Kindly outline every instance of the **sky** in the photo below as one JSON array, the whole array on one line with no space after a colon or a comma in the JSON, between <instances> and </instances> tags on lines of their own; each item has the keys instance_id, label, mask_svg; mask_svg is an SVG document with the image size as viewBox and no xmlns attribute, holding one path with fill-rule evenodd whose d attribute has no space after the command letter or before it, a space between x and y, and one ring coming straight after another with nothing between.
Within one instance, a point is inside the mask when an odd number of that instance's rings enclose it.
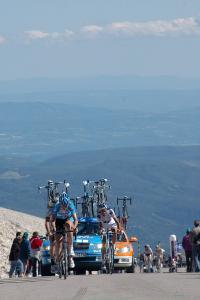
<instances>
[{"instance_id":1,"label":"sky","mask_svg":"<svg viewBox=\"0 0 200 300\"><path fill-rule=\"evenodd\" d=\"M0 0L0 80L24 79L45 77L52 78L82 78L104 76L123 76L127 75L140 76L173 76L191 78L200 78L200 0L194 0L16 0Z\"/></svg>"}]
</instances>

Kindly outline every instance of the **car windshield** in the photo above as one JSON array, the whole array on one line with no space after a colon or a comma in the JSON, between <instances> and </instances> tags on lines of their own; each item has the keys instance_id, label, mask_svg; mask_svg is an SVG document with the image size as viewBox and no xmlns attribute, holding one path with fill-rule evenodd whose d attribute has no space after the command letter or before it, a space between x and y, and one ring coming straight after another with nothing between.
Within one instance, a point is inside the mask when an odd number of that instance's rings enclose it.
<instances>
[{"instance_id":1,"label":"car windshield","mask_svg":"<svg viewBox=\"0 0 200 300\"><path fill-rule=\"evenodd\" d=\"M82 222L78 224L78 233L76 234L81 235L98 235L99 233L99 223L92 223Z\"/></svg>"},{"instance_id":2,"label":"car windshield","mask_svg":"<svg viewBox=\"0 0 200 300\"><path fill-rule=\"evenodd\" d=\"M117 234L117 241L120 242L127 242L127 239L125 234L123 233L119 233L121 234Z\"/></svg>"}]
</instances>

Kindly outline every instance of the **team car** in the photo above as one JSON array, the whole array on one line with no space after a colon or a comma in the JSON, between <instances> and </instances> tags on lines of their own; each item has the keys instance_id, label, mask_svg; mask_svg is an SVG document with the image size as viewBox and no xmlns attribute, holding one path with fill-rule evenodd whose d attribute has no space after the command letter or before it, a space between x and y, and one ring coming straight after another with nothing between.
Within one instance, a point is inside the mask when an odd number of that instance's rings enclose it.
<instances>
[{"instance_id":1,"label":"team car","mask_svg":"<svg viewBox=\"0 0 200 300\"><path fill-rule=\"evenodd\" d=\"M86 218L79 218L78 229L76 237L73 244L74 248L75 256L74 258L75 266L74 270L75 274L85 274L87 269L88 272L97 271L101 270L102 264L102 255L101 251L102 247L102 238L99 232L99 223L96 218L84 217Z\"/></svg>"},{"instance_id":2,"label":"team car","mask_svg":"<svg viewBox=\"0 0 200 300\"><path fill-rule=\"evenodd\" d=\"M132 245L132 243L137 241L137 237L133 236L129 239L125 231L121 231L123 232L117 234L117 240L115 245L114 262L114 269L117 270L124 270L128 273L134 273L135 271L134 251L134 249Z\"/></svg>"}]
</instances>

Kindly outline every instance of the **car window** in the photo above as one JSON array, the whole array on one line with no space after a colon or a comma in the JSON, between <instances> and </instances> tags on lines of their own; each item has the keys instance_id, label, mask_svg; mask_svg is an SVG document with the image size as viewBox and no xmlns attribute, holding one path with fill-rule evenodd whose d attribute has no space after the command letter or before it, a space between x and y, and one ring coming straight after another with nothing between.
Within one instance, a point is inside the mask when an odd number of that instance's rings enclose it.
<instances>
[{"instance_id":1,"label":"car window","mask_svg":"<svg viewBox=\"0 0 200 300\"><path fill-rule=\"evenodd\" d=\"M125 234L123 233L119 233L121 234L117 234L117 241L120 242L127 242L127 239Z\"/></svg>"},{"instance_id":2,"label":"car window","mask_svg":"<svg viewBox=\"0 0 200 300\"><path fill-rule=\"evenodd\" d=\"M78 225L78 233L76 234L81 235L98 235L99 233L99 223L90 223L82 222L81 224L81 221Z\"/></svg>"}]
</instances>

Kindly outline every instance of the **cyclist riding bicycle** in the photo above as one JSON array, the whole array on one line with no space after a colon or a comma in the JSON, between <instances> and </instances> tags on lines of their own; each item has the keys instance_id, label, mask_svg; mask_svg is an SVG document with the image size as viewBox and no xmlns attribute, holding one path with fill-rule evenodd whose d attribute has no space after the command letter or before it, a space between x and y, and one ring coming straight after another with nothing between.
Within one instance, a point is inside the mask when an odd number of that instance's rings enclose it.
<instances>
[{"instance_id":1,"label":"cyclist riding bicycle","mask_svg":"<svg viewBox=\"0 0 200 300\"><path fill-rule=\"evenodd\" d=\"M50 242L50 253L51 261L52 265L54 265L55 249L55 236L56 235L52 234L53 228L52 228L50 220L53 212L53 210L56 204L59 200L59 193L57 192L53 198L49 199L47 206L47 208L45 220L46 236L49 238Z\"/></svg>"},{"instance_id":2,"label":"cyclist riding bicycle","mask_svg":"<svg viewBox=\"0 0 200 300\"><path fill-rule=\"evenodd\" d=\"M156 245L156 246L154 254L155 264L155 265L158 272L160 272L162 266L163 260L164 249L161 248L160 244Z\"/></svg>"},{"instance_id":3,"label":"cyclist riding bicycle","mask_svg":"<svg viewBox=\"0 0 200 300\"><path fill-rule=\"evenodd\" d=\"M148 272L153 270L152 264L153 262L153 252L150 246L150 244L149 246L148 244L144 246L144 265Z\"/></svg>"},{"instance_id":4,"label":"cyclist riding bicycle","mask_svg":"<svg viewBox=\"0 0 200 300\"><path fill-rule=\"evenodd\" d=\"M97 218L100 223L100 229L101 233L103 230L106 231L111 230L112 232L112 243L114 247L117 237L117 232L118 230L121 231L121 225L113 210L108 208L106 204L100 204L98 208L98 213ZM105 247L105 241L103 238L102 245L103 243L102 250L102 256L103 262L105 257L106 252ZM104 265L103 268L105 267Z\"/></svg>"},{"instance_id":5,"label":"cyclist riding bicycle","mask_svg":"<svg viewBox=\"0 0 200 300\"><path fill-rule=\"evenodd\" d=\"M59 202L57 203L56 204L52 212L51 225L52 223L53 230L56 234L56 258L57 264L61 258L62 250L63 231L64 232L66 232L67 251L70 258L69 261L69 266L70 268L74 268L74 262L73 258L74 254L73 245L73 233L78 225L78 221L75 207L73 203L70 199L68 195L64 192L59 198Z\"/></svg>"}]
</instances>

